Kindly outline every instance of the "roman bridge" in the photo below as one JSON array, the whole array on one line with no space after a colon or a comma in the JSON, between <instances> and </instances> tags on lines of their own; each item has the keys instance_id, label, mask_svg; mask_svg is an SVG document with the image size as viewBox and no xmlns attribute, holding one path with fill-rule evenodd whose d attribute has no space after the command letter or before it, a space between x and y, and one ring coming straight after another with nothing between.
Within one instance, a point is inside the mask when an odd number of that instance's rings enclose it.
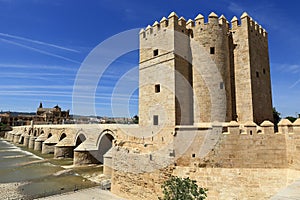
<instances>
[{"instance_id":1,"label":"roman bridge","mask_svg":"<svg viewBox=\"0 0 300 200\"><path fill-rule=\"evenodd\" d=\"M54 158L73 158L74 165L95 164L99 164L104 163L104 156L108 151L117 141L121 141L129 137L126 133L126 130L137 130L138 125L103 124L78 124L74 125L37 125L14 127L12 131L6 133L5 138L9 141L19 144L34 150L39 151L43 154L54 154Z\"/></svg>"}]
</instances>

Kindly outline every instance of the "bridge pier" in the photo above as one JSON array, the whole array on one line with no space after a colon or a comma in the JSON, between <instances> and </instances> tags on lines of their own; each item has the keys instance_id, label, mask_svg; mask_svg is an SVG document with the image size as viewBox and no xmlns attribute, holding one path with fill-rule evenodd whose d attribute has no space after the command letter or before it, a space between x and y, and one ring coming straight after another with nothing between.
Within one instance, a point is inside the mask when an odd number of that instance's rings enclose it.
<instances>
[{"instance_id":1,"label":"bridge pier","mask_svg":"<svg viewBox=\"0 0 300 200\"><path fill-rule=\"evenodd\" d=\"M29 139L28 149L29 148L30 149L34 149L34 146L36 137L35 136L31 136Z\"/></svg>"},{"instance_id":2,"label":"bridge pier","mask_svg":"<svg viewBox=\"0 0 300 200\"><path fill-rule=\"evenodd\" d=\"M8 135L7 140L11 142L13 141L13 138L14 134L15 133L12 132L8 133Z\"/></svg>"},{"instance_id":3,"label":"bridge pier","mask_svg":"<svg viewBox=\"0 0 300 200\"><path fill-rule=\"evenodd\" d=\"M25 135L24 138L24 146L27 147L29 146L29 142L30 136L29 135Z\"/></svg>"},{"instance_id":4,"label":"bridge pier","mask_svg":"<svg viewBox=\"0 0 300 200\"><path fill-rule=\"evenodd\" d=\"M37 151L42 151L42 145L44 141L37 139L36 138L34 145L34 150Z\"/></svg>"},{"instance_id":5,"label":"bridge pier","mask_svg":"<svg viewBox=\"0 0 300 200\"><path fill-rule=\"evenodd\" d=\"M56 143L46 143L44 142L42 146L42 154L54 154L54 147Z\"/></svg>"},{"instance_id":6,"label":"bridge pier","mask_svg":"<svg viewBox=\"0 0 300 200\"><path fill-rule=\"evenodd\" d=\"M40 152L42 151L43 143L43 142L47 140L47 136L43 133L35 140L34 146L34 150L36 151L40 151Z\"/></svg>"},{"instance_id":7,"label":"bridge pier","mask_svg":"<svg viewBox=\"0 0 300 200\"><path fill-rule=\"evenodd\" d=\"M113 165L112 160L112 147L108 152L103 155L104 162L103 163L103 174L109 177L113 176L112 175L113 170L112 167L113 166L112 163Z\"/></svg>"},{"instance_id":8,"label":"bridge pier","mask_svg":"<svg viewBox=\"0 0 300 200\"><path fill-rule=\"evenodd\" d=\"M73 158L74 156L74 147L72 146L59 146L55 145L54 150L54 158Z\"/></svg>"},{"instance_id":9,"label":"bridge pier","mask_svg":"<svg viewBox=\"0 0 300 200\"><path fill-rule=\"evenodd\" d=\"M4 134L4 138L7 139L8 137L9 132L5 132Z\"/></svg>"},{"instance_id":10,"label":"bridge pier","mask_svg":"<svg viewBox=\"0 0 300 200\"><path fill-rule=\"evenodd\" d=\"M73 163L76 167L76 165L80 165L97 164L101 164L101 163L97 157L97 152L99 151L92 150L90 151L74 151L74 156Z\"/></svg>"},{"instance_id":11,"label":"bridge pier","mask_svg":"<svg viewBox=\"0 0 300 200\"><path fill-rule=\"evenodd\" d=\"M14 134L13 139L13 143L19 143L19 138L20 140L21 133L18 132Z\"/></svg>"}]
</instances>

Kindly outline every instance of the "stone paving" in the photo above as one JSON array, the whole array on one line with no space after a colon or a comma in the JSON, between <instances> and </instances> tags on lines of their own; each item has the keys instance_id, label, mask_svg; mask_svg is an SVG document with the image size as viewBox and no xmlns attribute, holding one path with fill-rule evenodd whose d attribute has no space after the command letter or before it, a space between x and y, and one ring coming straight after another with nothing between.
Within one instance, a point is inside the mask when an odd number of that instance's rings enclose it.
<instances>
[{"instance_id":1,"label":"stone paving","mask_svg":"<svg viewBox=\"0 0 300 200\"><path fill-rule=\"evenodd\" d=\"M271 200L299 200L300 198L300 180L299 180L295 182L287 187L288 188L283 189L276 194L276 195L271 198Z\"/></svg>"},{"instance_id":2,"label":"stone paving","mask_svg":"<svg viewBox=\"0 0 300 200\"><path fill-rule=\"evenodd\" d=\"M81 190L75 192L71 192L63 194L51 196L50 197L40 198L40 200L72 200L76 199L87 200L91 200L95 199L100 200L127 200L122 198L121 198L113 194L109 191L100 189L99 187L95 187L93 188L92 188Z\"/></svg>"}]
</instances>

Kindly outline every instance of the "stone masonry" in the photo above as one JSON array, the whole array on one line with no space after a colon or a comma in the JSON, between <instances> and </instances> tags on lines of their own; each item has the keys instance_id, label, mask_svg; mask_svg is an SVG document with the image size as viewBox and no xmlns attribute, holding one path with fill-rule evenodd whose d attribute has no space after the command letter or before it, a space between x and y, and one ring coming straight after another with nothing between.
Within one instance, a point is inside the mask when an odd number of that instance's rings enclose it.
<instances>
[{"instance_id":1,"label":"stone masonry","mask_svg":"<svg viewBox=\"0 0 300 200\"><path fill-rule=\"evenodd\" d=\"M104 174L111 177L111 191L125 198L134 200L147 199L152 200L162 196L161 184L172 175L194 179L199 186L208 188L208 200L225 199L270 199L283 189L300 180L300 118L293 123L286 119L281 120L278 126L278 132L275 132L273 123L269 59L268 52L268 36L265 30L244 12L240 19L234 17L229 24L224 16L219 17L214 13L209 14L207 23L201 14L193 20L187 20L173 12L167 17L140 31L140 57L139 126L118 124L41 126L14 127L14 130L5 134L7 140L19 143L44 153L53 153L55 158L74 157L74 164L79 165L95 163L104 163Z\"/></svg>"},{"instance_id":2,"label":"stone masonry","mask_svg":"<svg viewBox=\"0 0 300 200\"><path fill-rule=\"evenodd\" d=\"M265 120L273 121L271 92L270 71L268 49L268 35L264 29L245 13L241 17L240 22L235 16L229 23L224 16L219 17L213 12L208 17L208 22L205 23L204 17L200 14L193 20L186 21L183 17L179 18L173 11L168 18L163 18L140 32L140 102L139 106L140 126L152 125L155 120L158 124L173 125L191 125L203 122L237 120L242 122L251 121L261 123Z\"/></svg>"}]
</instances>

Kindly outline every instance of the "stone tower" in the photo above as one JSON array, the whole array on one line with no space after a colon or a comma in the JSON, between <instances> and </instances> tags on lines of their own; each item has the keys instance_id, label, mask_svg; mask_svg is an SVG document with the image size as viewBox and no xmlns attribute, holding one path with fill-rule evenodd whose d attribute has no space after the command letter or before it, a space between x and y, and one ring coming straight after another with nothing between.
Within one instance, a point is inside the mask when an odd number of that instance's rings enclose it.
<instances>
[{"instance_id":1,"label":"stone tower","mask_svg":"<svg viewBox=\"0 0 300 200\"><path fill-rule=\"evenodd\" d=\"M140 36L140 80L139 105L140 125L144 126L155 125L173 126L177 124L188 125L193 125L193 116L192 77L192 66L186 58L190 55L188 36L185 19L182 18L178 19L178 16L174 12L169 15L168 19L164 18L161 19L160 23L155 22L152 27L148 26L145 31L141 31ZM179 32L186 36L181 39L177 32ZM181 53L175 53L178 49Z\"/></svg>"},{"instance_id":2,"label":"stone tower","mask_svg":"<svg viewBox=\"0 0 300 200\"><path fill-rule=\"evenodd\" d=\"M141 30L140 35L140 76L139 111L141 126L163 125L167 126L184 125L194 125L205 122L238 120L243 122L252 121L259 123L267 119L272 121L272 105L267 33L245 13L241 17L241 24L235 16L230 25L224 16L219 17L213 12L208 17L208 21L200 14L193 20L186 21L183 17L178 17L173 11L167 18L163 17L160 22L156 21L153 25Z\"/></svg>"},{"instance_id":3,"label":"stone tower","mask_svg":"<svg viewBox=\"0 0 300 200\"><path fill-rule=\"evenodd\" d=\"M232 26L231 31L233 40L231 46L233 57L235 84L236 108L237 116L240 121L253 121L260 124L264 120L269 120L273 121L272 102L271 87L269 58L268 47L268 36L266 31L249 17L245 12L241 17L240 24L237 18L235 17L231 20Z\"/></svg>"}]
</instances>

